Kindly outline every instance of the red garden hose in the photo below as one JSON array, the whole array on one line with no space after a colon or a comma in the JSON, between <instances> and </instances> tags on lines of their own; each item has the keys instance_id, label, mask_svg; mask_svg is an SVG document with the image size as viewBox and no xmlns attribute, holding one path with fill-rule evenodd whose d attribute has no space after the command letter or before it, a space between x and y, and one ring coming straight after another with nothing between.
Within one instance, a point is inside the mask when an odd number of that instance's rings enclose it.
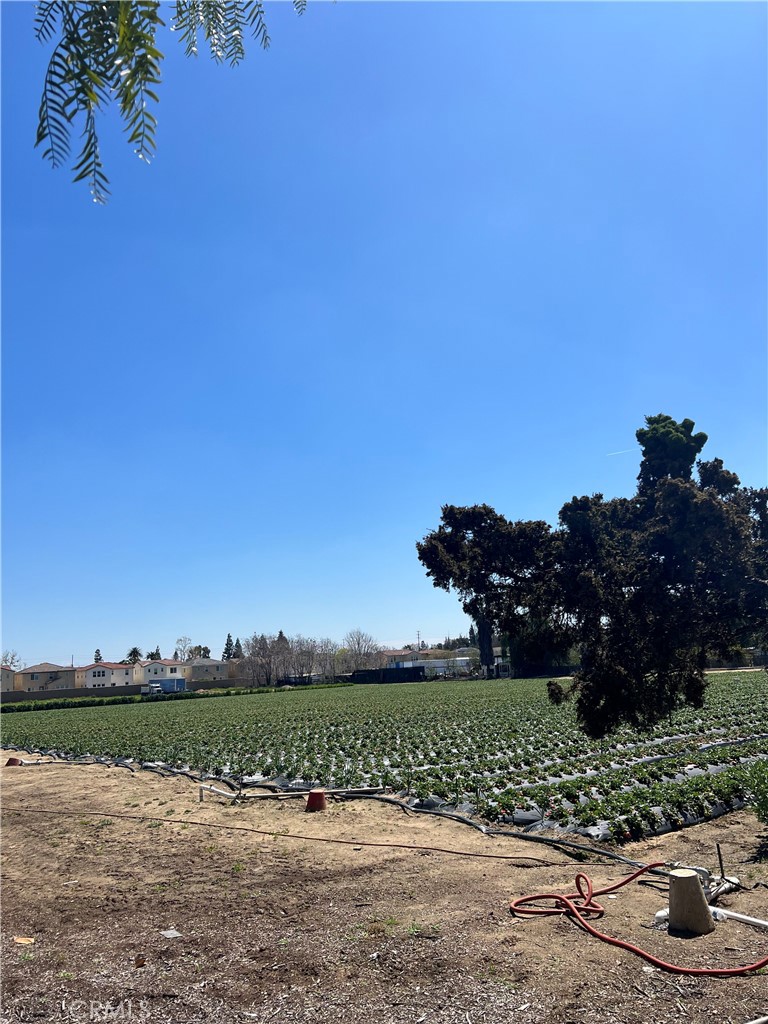
<instances>
[{"instance_id":1,"label":"red garden hose","mask_svg":"<svg viewBox=\"0 0 768 1024\"><path fill-rule=\"evenodd\" d=\"M597 930L587 920L588 916L600 918L605 910L594 898L617 890L651 869L665 866L663 861L642 867L613 885L595 890L591 879L585 873L578 873L575 878L577 891L566 895L554 893L543 893L519 898L511 902L510 910L518 916L548 916L564 914L574 918L584 929L597 938L641 957L659 969L679 974L703 976L736 976L768 967L768 956L752 964L733 968L690 968L668 963L633 944L610 936ZM529 905L544 900L555 902L555 907L538 907ZM582 903L573 902L580 898Z\"/></svg>"}]
</instances>

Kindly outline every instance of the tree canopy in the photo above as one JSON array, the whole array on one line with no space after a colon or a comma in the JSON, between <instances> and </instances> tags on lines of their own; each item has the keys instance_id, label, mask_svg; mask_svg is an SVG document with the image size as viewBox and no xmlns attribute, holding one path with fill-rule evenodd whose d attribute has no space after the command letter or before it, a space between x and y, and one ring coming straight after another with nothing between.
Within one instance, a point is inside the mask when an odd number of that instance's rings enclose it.
<instances>
[{"instance_id":1,"label":"tree canopy","mask_svg":"<svg viewBox=\"0 0 768 1024\"><path fill-rule=\"evenodd\" d=\"M157 48L158 31L165 27L159 0L113 0L106 2L43 0L36 5L35 32L38 40L52 48L42 90L36 142L55 169L69 162L72 126L81 128L81 148L73 163L74 181L87 180L94 202L104 203L109 195L108 179L101 158L96 117L115 101L129 141L139 159L149 162L155 153L156 108L164 54ZM214 61L235 66L244 58L247 35L265 50L270 42L262 0L179 0L170 6L170 29L184 45L187 56L197 56L202 35ZM307 0L292 0L296 12L303 13Z\"/></svg>"},{"instance_id":2,"label":"tree canopy","mask_svg":"<svg viewBox=\"0 0 768 1024\"><path fill-rule=\"evenodd\" d=\"M418 554L435 586L456 590L466 612L476 621L478 633L498 630L521 642L533 642L562 650L575 644L582 660L571 687L581 725L592 735L601 737L622 723L647 728L681 704L700 705L704 696L706 659L713 655L726 657L744 642L768 642L768 489L749 489L717 459L697 464L698 479L692 479L695 460L706 442L706 434L693 434L694 423L660 414L649 418L636 435L643 451L637 491L631 498L606 499L600 494L572 498L562 506L555 530L542 522L510 522L487 506L443 507L441 525L417 545ZM489 669L493 660L480 648L483 664Z\"/></svg>"}]
</instances>

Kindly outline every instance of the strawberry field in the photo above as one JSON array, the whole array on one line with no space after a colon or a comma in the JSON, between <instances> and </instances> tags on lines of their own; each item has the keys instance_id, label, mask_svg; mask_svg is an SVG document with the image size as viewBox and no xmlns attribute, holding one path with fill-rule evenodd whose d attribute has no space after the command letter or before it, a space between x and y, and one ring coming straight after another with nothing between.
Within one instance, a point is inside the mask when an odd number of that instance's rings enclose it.
<instances>
[{"instance_id":1,"label":"strawberry field","mask_svg":"<svg viewBox=\"0 0 768 1024\"><path fill-rule=\"evenodd\" d=\"M760 671L713 674L704 709L680 711L648 734L623 729L602 742L590 740L577 728L571 706L549 704L544 680L507 680L348 687L210 699L29 712L3 716L3 743L27 749L51 749L71 755L104 755L165 764L208 774L287 779L338 787L385 785L428 801L465 805L485 817L521 825L538 821L557 827L578 828L625 839L707 817L740 805L749 787L750 764L768 757L768 675Z\"/></svg>"}]
</instances>

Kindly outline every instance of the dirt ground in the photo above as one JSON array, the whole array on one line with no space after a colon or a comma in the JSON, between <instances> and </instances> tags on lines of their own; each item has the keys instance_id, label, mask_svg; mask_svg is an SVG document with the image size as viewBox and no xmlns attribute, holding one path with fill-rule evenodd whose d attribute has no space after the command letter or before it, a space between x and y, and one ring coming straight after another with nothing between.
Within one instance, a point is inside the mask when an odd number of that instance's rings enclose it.
<instances>
[{"instance_id":1,"label":"dirt ground","mask_svg":"<svg viewBox=\"0 0 768 1024\"><path fill-rule=\"evenodd\" d=\"M325 813L305 814L303 800L249 802L235 806L214 796L199 804L197 786L190 781L100 766L49 765L0 768L2 788L2 1021L260 1022L466 1024L497 1021L620 1024L715 1021L742 1024L768 1013L767 974L725 979L679 976L651 968L643 959L599 941L563 918L517 919L508 912L511 898L542 891L572 892L576 871L585 869L601 887L629 873L622 865L597 856L584 865L556 850L509 838L490 839L463 825L365 801L332 804ZM697 967L746 965L768 955L768 934L734 922L720 922L712 935L684 940L650 927L655 912L666 905L664 886L651 879L645 884L632 883L604 902L607 914L597 926L673 962ZM643 862L676 860L716 869L715 842L721 843L726 869L747 885L768 881L767 836L752 814L736 813L711 823L627 847L622 852ZM724 898L722 906L768 919L768 887L759 887ZM461 854L364 846L365 841L458 850ZM314 839L345 839L348 846ZM117 815L151 816L140 822Z\"/></svg>"}]
</instances>

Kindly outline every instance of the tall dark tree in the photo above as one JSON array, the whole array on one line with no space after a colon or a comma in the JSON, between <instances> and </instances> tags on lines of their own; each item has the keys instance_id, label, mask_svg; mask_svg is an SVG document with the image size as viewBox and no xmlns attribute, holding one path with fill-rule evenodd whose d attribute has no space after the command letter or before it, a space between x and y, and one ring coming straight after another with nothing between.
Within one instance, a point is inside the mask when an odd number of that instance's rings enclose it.
<instances>
[{"instance_id":1,"label":"tall dark tree","mask_svg":"<svg viewBox=\"0 0 768 1024\"><path fill-rule=\"evenodd\" d=\"M127 654L127 661L132 664L135 664L142 659L142 652L140 648L136 647L132 647Z\"/></svg>"},{"instance_id":2,"label":"tall dark tree","mask_svg":"<svg viewBox=\"0 0 768 1024\"><path fill-rule=\"evenodd\" d=\"M651 491L660 480L667 478L690 480L694 464L708 438L704 432L693 434L694 422L687 418L679 423L669 416L661 413L646 418L646 426L635 433L643 454L638 480L640 491Z\"/></svg>"},{"instance_id":3,"label":"tall dark tree","mask_svg":"<svg viewBox=\"0 0 768 1024\"><path fill-rule=\"evenodd\" d=\"M239 636L235 641L233 657L234 660L241 660L244 656L243 648L241 644Z\"/></svg>"},{"instance_id":4,"label":"tall dark tree","mask_svg":"<svg viewBox=\"0 0 768 1024\"><path fill-rule=\"evenodd\" d=\"M708 656L728 657L754 623L765 617L768 584L758 571L757 537L765 492L742 491L738 477L723 468L722 460L698 464L699 481L691 480L694 460L706 441L705 433L693 434L693 421L651 416L636 434L644 452L635 497L605 501L601 495L572 499L560 512L560 584L563 606L581 650L581 668L575 678L578 717L589 734L600 737L623 722L647 728L683 704L701 706L705 689L705 669Z\"/></svg>"},{"instance_id":5,"label":"tall dark tree","mask_svg":"<svg viewBox=\"0 0 768 1024\"><path fill-rule=\"evenodd\" d=\"M272 657L275 677L278 681L286 679L290 673L291 664L291 645L281 628L272 642Z\"/></svg>"},{"instance_id":6,"label":"tall dark tree","mask_svg":"<svg viewBox=\"0 0 768 1024\"><path fill-rule=\"evenodd\" d=\"M552 602L553 545L550 526L543 522L510 522L487 505L464 507L447 505L442 508L441 525L417 544L418 556L437 588L457 591L464 610L473 620L484 673L490 676L494 666L493 635L497 630L514 636L532 613L546 619Z\"/></svg>"},{"instance_id":7,"label":"tall dark tree","mask_svg":"<svg viewBox=\"0 0 768 1024\"><path fill-rule=\"evenodd\" d=\"M148 660L160 660L162 657L158 643L153 651L148 651L146 656Z\"/></svg>"},{"instance_id":8,"label":"tall dark tree","mask_svg":"<svg viewBox=\"0 0 768 1024\"><path fill-rule=\"evenodd\" d=\"M97 664L101 663L103 660L100 649L96 649L94 655L94 663Z\"/></svg>"},{"instance_id":9,"label":"tall dark tree","mask_svg":"<svg viewBox=\"0 0 768 1024\"><path fill-rule=\"evenodd\" d=\"M542 523L511 523L486 506L459 509L446 505L441 526L418 545L419 556L436 586L457 589L464 608L475 620L482 647L482 622L509 636L510 648L533 643L550 651L576 643L582 664L573 681L578 716L585 730L600 737L623 723L647 728L681 705L700 705L704 697L706 660L711 655L726 657L747 640L768 642L768 489L743 488L737 476L724 468L721 459L698 463L698 480L693 478L693 468L707 436L693 433L694 422L658 414L636 433L644 455L634 497L605 500L601 494L573 498L562 507L557 531Z\"/></svg>"},{"instance_id":10,"label":"tall dark tree","mask_svg":"<svg viewBox=\"0 0 768 1024\"><path fill-rule=\"evenodd\" d=\"M222 660L226 661L233 660L234 655L235 646L230 632L229 634L228 632L222 654Z\"/></svg>"},{"instance_id":11,"label":"tall dark tree","mask_svg":"<svg viewBox=\"0 0 768 1024\"><path fill-rule=\"evenodd\" d=\"M561 512L563 550L562 575L564 609L572 618L575 638L581 649L581 670L576 674L577 712L585 730L600 737L623 722L647 728L683 704L699 706L703 703L707 656L728 657L738 645L743 632L765 606L766 583L756 580L750 521L739 502L725 500L714 491L686 479L661 478L652 490L643 489L636 499L604 501L600 495L572 500Z\"/></svg>"}]
</instances>

